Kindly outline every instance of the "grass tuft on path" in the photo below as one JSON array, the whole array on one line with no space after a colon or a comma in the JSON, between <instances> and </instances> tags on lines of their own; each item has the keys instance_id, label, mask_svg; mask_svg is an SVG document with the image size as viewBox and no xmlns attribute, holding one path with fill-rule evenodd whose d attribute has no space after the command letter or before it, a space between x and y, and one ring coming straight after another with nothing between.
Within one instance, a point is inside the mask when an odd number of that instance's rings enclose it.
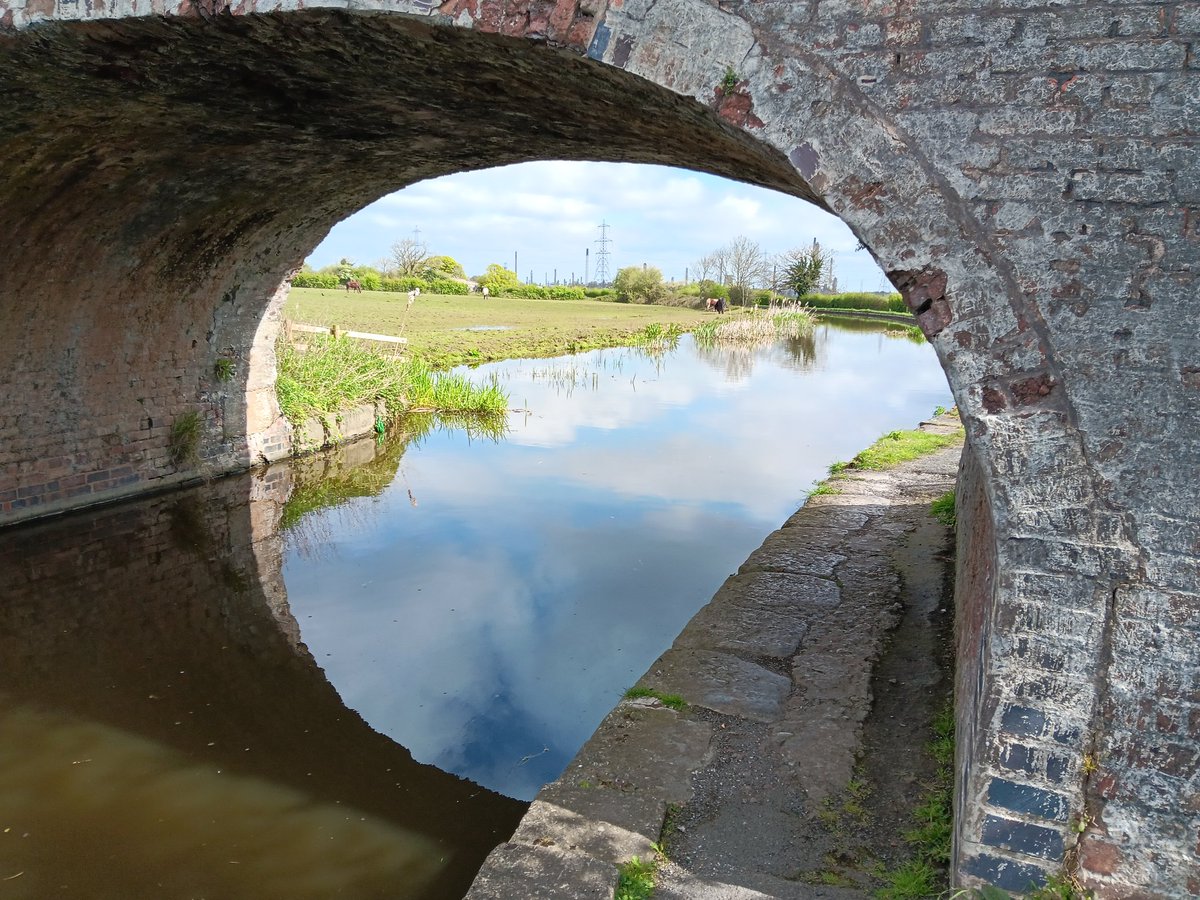
<instances>
[{"instance_id":1,"label":"grass tuft on path","mask_svg":"<svg viewBox=\"0 0 1200 900\"><path fill-rule=\"evenodd\" d=\"M872 445L858 454L846 465L835 464L838 472L847 469L882 470L961 442L965 433L961 428L949 434L940 434L916 430L893 431L881 437Z\"/></svg>"}]
</instances>

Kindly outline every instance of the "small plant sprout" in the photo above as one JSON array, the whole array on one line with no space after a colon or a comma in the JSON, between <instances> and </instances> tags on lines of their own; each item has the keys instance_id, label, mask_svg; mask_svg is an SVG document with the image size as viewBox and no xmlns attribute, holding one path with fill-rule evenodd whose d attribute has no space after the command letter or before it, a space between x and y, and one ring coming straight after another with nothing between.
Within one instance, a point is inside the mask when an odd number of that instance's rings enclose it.
<instances>
[{"instance_id":1,"label":"small plant sprout","mask_svg":"<svg viewBox=\"0 0 1200 900\"><path fill-rule=\"evenodd\" d=\"M732 66L727 66L720 85L723 94L727 96L733 93L737 86L738 80L738 75Z\"/></svg>"},{"instance_id":2,"label":"small plant sprout","mask_svg":"<svg viewBox=\"0 0 1200 900\"><path fill-rule=\"evenodd\" d=\"M952 528L956 527L955 493L952 489L930 503L930 512L934 518L944 525Z\"/></svg>"},{"instance_id":3,"label":"small plant sprout","mask_svg":"<svg viewBox=\"0 0 1200 900\"><path fill-rule=\"evenodd\" d=\"M1099 762L1096 756L1092 752L1084 755L1081 766L1083 772L1089 775L1099 770Z\"/></svg>"},{"instance_id":4,"label":"small plant sprout","mask_svg":"<svg viewBox=\"0 0 1200 900\"><path fill-rule=\"evenodd\" d=\"M666 693L655 689L639 686L635 686L628 689L624 694L625 699L637 699L650 698L655 699L667 707L679 711L686 709L688 705L681 695Z\"/></svg>"},{"instance_id":5,"label":"small plant sprout","mask_svg":"<svg viewBox=\"0 0 1200 900\"><path fill-rule=\"evenodd\" d=\"M220 382L226 382L232 379L235 371L235 364L233 359L229 357L223 356L216 360L214 367L214 376Z\"/></svg>"},{"instance_id":6,"label":"small plant sprout","mask_svg":"<svg viewBox=\"0 0 1200 900\"><path fill-rule=\"evenodd\" d=\"M654 895L657 860L653 859L643 862L636 856L619 867L619 879L613 900L650 900Z\"/></svg>"}]
</instances>

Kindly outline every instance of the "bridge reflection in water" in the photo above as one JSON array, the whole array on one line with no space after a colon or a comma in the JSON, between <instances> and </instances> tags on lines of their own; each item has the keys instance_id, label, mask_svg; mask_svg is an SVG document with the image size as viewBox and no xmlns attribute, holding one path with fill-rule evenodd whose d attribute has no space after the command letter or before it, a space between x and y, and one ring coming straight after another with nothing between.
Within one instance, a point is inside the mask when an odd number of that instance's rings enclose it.
<instances>
[{"instance_id":1,"label":"bridge reflection in water","mask_svg":"<svg viewBox=\"0 0 1200 900\"><path fill-rule=\"evenodd\" d=\"M4 897L397 897L427 900L462 897L485 853L510 834L525 805L414 761L408 751L375 731L344 705L299 638L283 586L278 525L292 480L287 466L137 502L10 530L0 536L0 877Z\"/></svg>"}]
</instances>

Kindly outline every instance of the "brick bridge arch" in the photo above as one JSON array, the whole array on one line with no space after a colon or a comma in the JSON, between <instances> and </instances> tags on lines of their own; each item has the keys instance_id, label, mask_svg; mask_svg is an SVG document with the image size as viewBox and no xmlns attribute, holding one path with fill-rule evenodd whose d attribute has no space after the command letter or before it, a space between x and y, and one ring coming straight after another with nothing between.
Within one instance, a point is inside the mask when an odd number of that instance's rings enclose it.
<instances>
[{"instance_id":1,"label":"brick bridge arch","mask_svg":"<svg viewBox=\"0 0 1200 900\"><path fill-rule=\"evenodd\" d=\"M333 3L128 0L0 0L0 353L5 362L5 406L0 412L0 522L240 468L278 452L286 437L273 400L273 345L282 281L338 219L403 184L445 173L534 158L611 159L690 165L806 197L842 216L902 290L943 362L970 434L961 531L956 878L1016 888L1065 864L1108 896L1178 896L1198 891L1200 689L1194 640L1198 623L1200 320L1195 266L1200 239L1198 4L889 2L698 0L450 0L438 9L421 0ZM194 458L172 457L171 430L193 412L202 424ZM234 361L234 379L218 378L219 359ZM738 85L717 91L729 68Z\"/></svg>"}]
</instances>

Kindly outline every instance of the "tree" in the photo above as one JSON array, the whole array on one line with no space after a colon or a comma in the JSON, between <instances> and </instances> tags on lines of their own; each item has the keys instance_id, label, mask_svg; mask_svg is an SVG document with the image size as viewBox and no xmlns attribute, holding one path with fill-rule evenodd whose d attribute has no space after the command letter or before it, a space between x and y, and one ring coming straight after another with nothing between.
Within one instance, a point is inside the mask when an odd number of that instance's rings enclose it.
<instances>
[{"instance_id":1,"label":"tree","mask_svg":"<svg viewBox=\"0 0 1200 900\"><path fill-rule=\"evenodd\" d=\"M641 267L632 266L619 269L613 284L621 301L639 303L655 303L665 298L667 291L660 268L645 266Z\"/></svg>"},{"instance_id":2,"label":"tree","mask_svg":"<svg viewBox=\"0 0 1200 900\"><path fill-rule=\"evenodd\" d=\"M729 291L727 287L712 280L708 279L703 279L698 283L699 291L699 295L700 299L717 298L729 299Z\"/></svg>"},{"instance_id":3,"label":"tree","mask_svg":"<svg viewBox=\"0 0 1200 900\"><path fill-rule=\"evenodd\" d=\"M465 272L461 264L451 257L444 255L434 255L424 259L424 265L432 278L450 278L465 279Z\"/></svg>"},{"instance_id":4,"label":"tree","mask_svg":"<svg viewBox=\"0 0 1200 900\"><path fill-rule=\"evenodd\" d=\"M355 264L350 260L346 258L342 258L335 268L339 283L344 285L355 277Z\"/></svg>"},{"instance_id":5,"label":"tree","mask_svg":"<svg viewBox=\"0 0 1200 900\"><path fill-rule=\"evenodd\" d=\"M702 282L710 280L722 281L722 273L718 271L718 261L715 257L715 255L710 253L698 259L692 266L693 273L697 282Z\"/></svg>"},{"instance_id":6,"label":"tree","mask_svg":"<svg viewBox=\"0 0 1200 900\"><path fill-rule=\"evenodd\" d=\"M425 245L411 238L407 238L396 242L390 247L392 272L399 276L408 276L419 277L423 274L428 256Z\"/></svg>"},{"instance_id":7,"label":"tree","mask_svg":"<svg viewBox=\"0 0 1200 900\"><path fill-rule=\"evenodd\" d=\"M490 293L496 294L507 287L514 287L520 283L516 273L498 264L488 264L486 272L475 279L480 286L488 288Z\"/></svg>"},{"instance_id":8,"label":"tree","mask_svg":"<svg viewBox=\"0 0 1200 900\"><path fill-rule=\"evenodd\" d=\"M746 305L750 290L762 282L767 271L766 260L758 243L740 235L725 250L727 261L727 275L732 288L731 297Z\"/></svg>"},{"instance_id":9,"label":"tree","mask_svg":"<svg viewBox=\"0 0 1200 900\"><path fill-rule=\"evenodd\" d=\"M813 288L819 283L824 261L821 249L815 239L809 248L796 248L787 252L784 256L785 265L784 284L800 298L812 292Z\"/></svg>"}]
</instances>

